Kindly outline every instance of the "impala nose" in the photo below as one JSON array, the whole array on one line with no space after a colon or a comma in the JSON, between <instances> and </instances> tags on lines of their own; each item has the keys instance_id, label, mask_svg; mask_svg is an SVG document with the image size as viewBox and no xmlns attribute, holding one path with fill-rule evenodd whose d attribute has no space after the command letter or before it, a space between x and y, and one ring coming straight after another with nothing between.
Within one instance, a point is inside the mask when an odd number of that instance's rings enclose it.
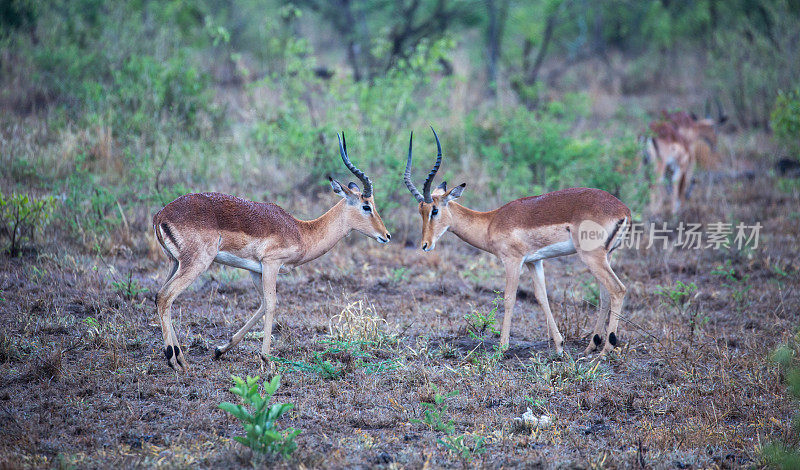
<instances>
[{"instance_id":1,"label":"impala nose","mask_svg":"<svg viewBox=\"0 0 800 470\"><path fill-rule=\"evenodd\" d=\"M388 231L386 234L386 236L387 240L391 240L391 235Z\"/></svg>"},{"instance_id":2,"label":"impala nose","mask_svg":"<svg viewBox=\"0 0 800 470\"><path fill-rule=\"evenodd\" d=\"M423 251L427 251L428 243L426 242L424 243L423 243L422 247Z\"/></svg>"}]
</instances>

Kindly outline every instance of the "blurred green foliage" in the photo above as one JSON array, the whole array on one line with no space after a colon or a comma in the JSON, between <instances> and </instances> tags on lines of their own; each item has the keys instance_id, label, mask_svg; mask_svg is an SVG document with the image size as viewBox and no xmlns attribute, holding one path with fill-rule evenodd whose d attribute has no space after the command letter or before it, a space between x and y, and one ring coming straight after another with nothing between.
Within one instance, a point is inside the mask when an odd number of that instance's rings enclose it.
<instances>
[{"instance_id":1,"label":"blurred green foliage","mask_svg":"<svg viewBox=\"0 0 800 470\"><path fill-rule=\"evenodd\" d=\"M15 0L0 4L0 105L5 111L0 122L8 138L0 156L0 175L13 186L34 185L63 196L62 227L87 243L112 235L136 207L155 209L189 190L233 190L245 197L282 203L297 195L310 195L327 189L324 176L353 179L339 161L335 133L346 130L352 160L372 177L379 207L392 231L394 210L412 200L401 182L408 131L434 126L442 139L446 159L441 178L470 171L472 187L482 191L482 209L505 200L572 186L597 187L612 192L636 211L643 206L647 187L638 178L637 126L610 129L587 126L593 95L568 69L595 60L613 77L620 77L623 92L659 88L665 71L678 67L685 52L705 64L700 83L732 106L739 125L766 126L770 118L777 137L791 145L793 94L781 95L772 111L779 89L796 90L800 64L795 55L800 7L787 0L702 0L697 2L553 0L430 0L389 2L382 0L298 1L146 0L54 0L50 2ZM435 147L430 134L420 134L415 143L415 176L427 173ZM33 115L43 123L41 133L19 131L19 121ZM642 118L645 112L620 106L620 120ZM484 83L486 95L476 94L476 83ZM616 65L614 57L623 57L627 68Z\"/></svg>"},{"instance_id":2,"label":"blurred green foliage","mask_svg":"<svg viewBox=\"0 0 800 470\"><path fill-rule=\"evenodd\" d=\"M784 92L779 93L770 117L770 121L775 140L785 147L791 154L796 159L800 160L800 87L792 91Z\"/></svg>"}]
</instances>

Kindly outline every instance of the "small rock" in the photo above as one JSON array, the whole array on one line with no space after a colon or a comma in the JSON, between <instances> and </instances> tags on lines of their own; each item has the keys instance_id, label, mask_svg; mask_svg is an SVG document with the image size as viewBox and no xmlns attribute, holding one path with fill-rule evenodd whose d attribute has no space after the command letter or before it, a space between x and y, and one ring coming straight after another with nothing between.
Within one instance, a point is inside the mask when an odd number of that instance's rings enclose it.
<instances>
[{"instance_id":1,"label":"small rock","mask_svg":"<svg viewBox=\"0 0 800 470\"><path fill-rule=\"evenodd\" d=\"M532 429L545 429L552 426L552 419L546 415L543 415L536 417L531 409L527 407L527 411L520 417L514 418L515 423L523 428Z\"/></svg>"}]
</instances>

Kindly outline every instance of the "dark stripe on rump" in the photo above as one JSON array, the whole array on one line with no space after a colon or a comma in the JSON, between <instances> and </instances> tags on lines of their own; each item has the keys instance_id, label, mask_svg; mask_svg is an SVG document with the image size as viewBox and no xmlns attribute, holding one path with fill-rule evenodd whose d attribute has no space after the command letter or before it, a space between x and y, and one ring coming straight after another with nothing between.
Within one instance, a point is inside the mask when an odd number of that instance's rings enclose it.
<instances>
[{"instance_id":1,"label":"dark stripe on rump","mask_svg":"<svg viewBox=\"0 0 800 470\"><path fill-rule=\"evenodd\" d=\"M626 218L625 218L618 220L612 232L608 238L606 244L606 250L609 250L619 230L622 225L626 220Z\"/></svg>"},{"instance_id":2,"label":"dark stripe on rump","mask_svg":"<svg viewBox=\"0 0 800 470\"><path fill-rule=\"evenodd\" d=\"M177 241L168 225L166 223L162 223L161 228L164 233L176 247L180 249L180 247L177 242Z\"/></svg>"}]
</instances>

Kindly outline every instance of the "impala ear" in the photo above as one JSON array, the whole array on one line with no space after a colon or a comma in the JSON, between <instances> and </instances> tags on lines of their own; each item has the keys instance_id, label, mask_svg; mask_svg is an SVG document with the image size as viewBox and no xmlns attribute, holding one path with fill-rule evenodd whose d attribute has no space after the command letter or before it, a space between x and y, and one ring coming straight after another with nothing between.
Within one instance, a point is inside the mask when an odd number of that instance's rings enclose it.
<instances>
[{"instance_id":1,"label":"impala ear","mask_svg":"<svg viewBox=\"0 0 800 470\"><path fill-rule=\"evenodd\" d=\"M357 204L359 201L359 195L352 191L350 188L342 186L338 181L330 177L329 176L329 180L334 193L346 199L349 204Z\"/></svg>"},{"instance_id":2,"label":"impala ear","mask_svg":"<svg viewBox=\"0 0 800 470\"><path fill-rule=\"evenodd\" d=\"M446 181L444 181L436 187L431 194L431 196L439 196L445 194L447 185Z\"/></svg>"},{"instance_id":3,"label":"impala ear","mask_svg":"<svg viewBox=\"0 0 800 470\"><path fill-rule=\"evenodd\" d=\"M348 188L351 190L360 194L361 192L360 188L359 187L356 183L352 182L351 181L348 185Z\"/></svg>"},{"instance_id":4,"label":"impala ear","mask_svg":"<svg viewBox=\"0 0 800 470\"><path fill-rule=\"evenodd\" d=\"M445 204L451 201L460 197L461 196L466 185L466 183L462 183L461 185L455 187L448 192L445 196L443 200Z\"/></svg>"}]
</instances>

